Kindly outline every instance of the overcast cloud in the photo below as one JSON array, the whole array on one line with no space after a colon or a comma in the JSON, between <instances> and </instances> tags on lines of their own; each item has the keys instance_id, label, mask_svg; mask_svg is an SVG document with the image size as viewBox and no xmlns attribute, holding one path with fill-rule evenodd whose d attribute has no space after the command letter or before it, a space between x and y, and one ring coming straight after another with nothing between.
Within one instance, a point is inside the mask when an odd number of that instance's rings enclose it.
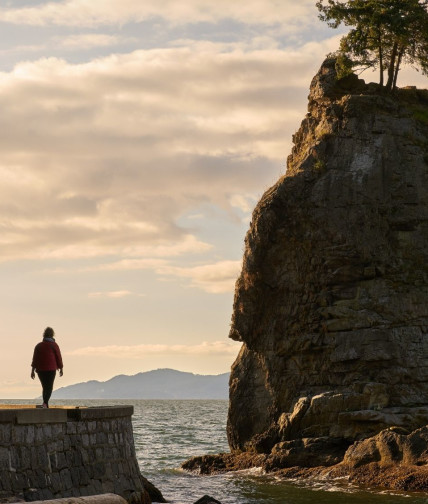
<instances>
[{"instance_id":1,"label":"overcast cloud","mask_svg":"<svg viewBox=\"0 0 428 504\"><path fill-rule=\"evenodd\" d=\"M193 253L210 248L177 223L180 216L206 202L220 207L234 217L236 208L249 212L255 200L253 193L260 193L268 171L279 170L287 143L283 133L294 129L304 108L305 90L315 64L333 44L331 40L322 45L302 47L299 52L247 47L237 44L193 43L183 47L132 52L125 55L114 55L84 64L70 64L62 59L50 58L17 64L12 72L0 74L1 137L2 164L0 168L0 188L2 261L20 258L70 258L109 255L135 256L156 254L156 246L171 247L171 256L179 245L193 239Z\"/></svg>"},{"instance_id":2,"label":"overcast cloud","mask_svg":"<svg viewBox=\"0 0 428 504\"><path fill-rule=\"evenodd\" d=\"M179 23L216 22L226 19L231 19L241 23L258 24L267 24L282 23L302 25L307 20L308 16L313 17L314 2L310 0L302 0L297 4L291 5L291 1L265 0L258 0L231 2L227 0L218 0L214 3L206 0L188 0L181 2L170 0L145 1L137 0L122 0L119 8L116 0L66 0L61 2L45 2L39 5L19 8L0 8L0 21L17 24L40 25L56 24L55 25L84 27L111 24L124 24L130 22L138 22L158 17L167 19L170 24Z\"/></svg>"}]
</instances>

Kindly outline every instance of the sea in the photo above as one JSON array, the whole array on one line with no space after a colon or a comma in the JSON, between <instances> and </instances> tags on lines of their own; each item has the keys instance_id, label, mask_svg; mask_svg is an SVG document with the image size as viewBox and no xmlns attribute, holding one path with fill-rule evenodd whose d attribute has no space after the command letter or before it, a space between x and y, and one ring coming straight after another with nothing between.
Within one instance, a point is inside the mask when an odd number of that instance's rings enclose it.
<instances>
[{"instance_id":1,"label":"sea","mask_svg":"<svg viewBox=\"0 0 428 504\"><path fill-rule=\"evenodd\" d=\"M180 467L183 462L192 456L225 452L229 450L226 435L226 424L228 401L222 400L89 400L79 401L54 400L52 404L64 405L71 404L78 406L96 406L129 404L134 406L133 427L136 453L142 474L161 490L166 500L174 504L192 504L204 495L209 495L224 504L419 504L428 503L428 495L391 491L368 490L353 486L342 480L331 481L293 480L282 480L266 474L257 469L220 475L202 476L183 471Z\"/></svg>"}]
</instances>

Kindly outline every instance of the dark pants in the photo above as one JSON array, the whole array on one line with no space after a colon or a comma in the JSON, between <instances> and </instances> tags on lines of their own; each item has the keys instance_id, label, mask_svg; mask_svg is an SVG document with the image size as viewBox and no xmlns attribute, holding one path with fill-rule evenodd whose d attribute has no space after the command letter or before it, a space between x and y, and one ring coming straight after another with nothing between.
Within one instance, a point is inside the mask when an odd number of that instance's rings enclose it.
<instances>
[{"instance_id":1,"label":"dark pants","mask_svg":"<svg viewBox=\"0 0 428 504\"><path fill-rule=\"evenodd\" d=\"M56 374L56 369L51 371L37 371L38 376L42 385L43 391L43 401L47 406L53 390L53 386Z\"/></svg>"}]
</instances>

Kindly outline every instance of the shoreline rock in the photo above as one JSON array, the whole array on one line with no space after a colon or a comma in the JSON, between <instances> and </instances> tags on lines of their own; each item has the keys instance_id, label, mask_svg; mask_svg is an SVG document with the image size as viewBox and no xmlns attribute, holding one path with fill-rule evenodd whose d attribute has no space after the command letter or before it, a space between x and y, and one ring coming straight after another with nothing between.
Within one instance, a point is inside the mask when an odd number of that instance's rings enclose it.
<instances>
[{"instance_id":1,"label":"shoreline rock","mask_svg":"<svg viewBox=\"0 0 428 504\"><path fill-rule=\"evenodd\" d=\"M364 487L375 487L393 490L420 492L428 492L428 425L409 434L402 433L400 429L387 429L372 437L351 444L340 461L329 465L316 465L319 455L310 443L305 445L305 439L300 444L301 448L299 456L285 454L278 456L279 449L270 454L259 454L252 452L225 453L193 457L182 464L182 469L204 475L217 474L259 468L265 473L286 479L310 479L333 480L344 477L349 483L357 484ZM300 465L295 461L305 461ZM316 457L311 460L312 454Z\"/></svg>"}]
</instances>

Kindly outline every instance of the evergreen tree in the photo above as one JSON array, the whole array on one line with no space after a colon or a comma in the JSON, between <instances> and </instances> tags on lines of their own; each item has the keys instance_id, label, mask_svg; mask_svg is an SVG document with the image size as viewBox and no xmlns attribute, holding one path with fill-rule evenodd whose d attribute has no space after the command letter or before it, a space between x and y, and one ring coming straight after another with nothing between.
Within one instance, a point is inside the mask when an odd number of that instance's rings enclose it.
<instances>
[{"instance_id":1,"label":"evergreen tree","mask_svg":"<svg viewBox=\"0 0 428 504\"><path fill-rule=\"evenodd\" d=\"M338 55L338 61L341 72L345 74L355 67L360 67L364 69L378 67L380 74L380 85L390 91L396 89L397 77L402 63L408 63L428 76L428 0L350 0L343 2L332 0L320 0L316 4L320 12L320 19L327 22L331 27L336 28L341 24L352 27L349 33L342 38ZM385 70L387 79L385 84L384 74Z\"/></svg>"}]
</instances>

